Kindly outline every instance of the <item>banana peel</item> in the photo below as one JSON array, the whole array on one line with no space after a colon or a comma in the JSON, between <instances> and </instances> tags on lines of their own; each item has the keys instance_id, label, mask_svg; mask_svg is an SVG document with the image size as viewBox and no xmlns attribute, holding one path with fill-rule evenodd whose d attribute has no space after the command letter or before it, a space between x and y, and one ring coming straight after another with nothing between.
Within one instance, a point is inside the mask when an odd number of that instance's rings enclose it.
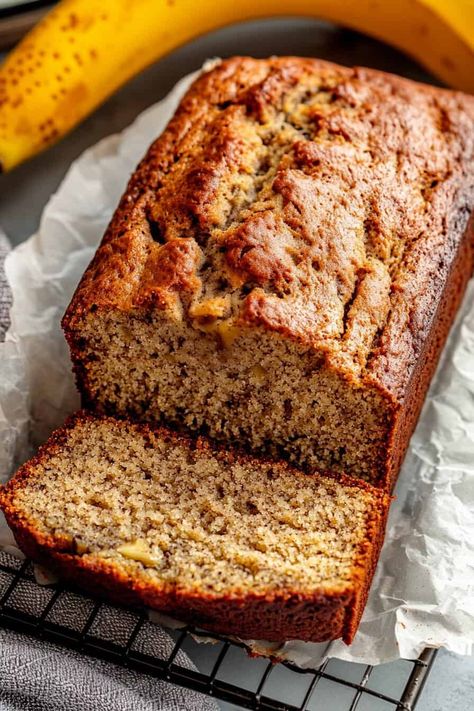
<instances>
[{"instance_id":1,"label":"banana peel","mask_svg":"<svg viewBox=\"0 0 474 711\"><path fill-rule=\"evenodd\" d=\"M405 51L448 85L469 92L474 92L474 2L470 0L401 0L394 2L379 0L290 0L237 0L200 0L90 0L62 0L23 40L9 55L0 69L0 172L9 170L57 141L88 115L120 86L147 66L189 40L220 27L245 20L275 16L296 15L326 19L376 37Z\"/></svg>"}]
</instances>

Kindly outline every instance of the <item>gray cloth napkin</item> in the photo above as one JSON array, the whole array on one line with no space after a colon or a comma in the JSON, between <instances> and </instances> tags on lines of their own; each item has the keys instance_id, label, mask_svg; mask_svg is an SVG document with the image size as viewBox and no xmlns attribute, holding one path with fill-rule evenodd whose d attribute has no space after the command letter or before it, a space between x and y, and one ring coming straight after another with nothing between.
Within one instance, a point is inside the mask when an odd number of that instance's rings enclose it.
<instances>
[{"instance_id":1,"label":"gray cloth napkin","mask_svg":"<svg viewBox=\"0 0 474 711\"><path fill-rule=\"evenodd\" d=\"M46 642L8 631L0 631L0 711L209 711L215 711L218 707L214 701L198 693L104 662ZM179 652L175 663L194 668L184 653ZM161 635L171 639L163 630L157 627Z\"/></svg>"},{"instance_id":2,"label":"gray cloth napkin","mask_svg":"<svg viewBox=\"0 0 474 711\"><path fill-rule=\"evenodd\" d=\"M0 711L217 711L218 707L215 701L203 695L106 662L91 658L71 650L21 634L0 629ZM94 635L122 645L126 642L134 618L132 614L104 604L90 631ZM172 638L161 626L145 622L135 641L133 649L166 660L174 646ZM53 607L48 618L73 630L81 628L87 615L87 601L65 593ZM9 323L8 311L11 304L11 294L5 279L4 261L10 245L0 230L0 342L4 340ZM16 608L38 615L44 606L47 589L30 582L8 602ZM174 660L177 665L196 670L188 656L180 650Z\"/></svg>"}]
</instances>

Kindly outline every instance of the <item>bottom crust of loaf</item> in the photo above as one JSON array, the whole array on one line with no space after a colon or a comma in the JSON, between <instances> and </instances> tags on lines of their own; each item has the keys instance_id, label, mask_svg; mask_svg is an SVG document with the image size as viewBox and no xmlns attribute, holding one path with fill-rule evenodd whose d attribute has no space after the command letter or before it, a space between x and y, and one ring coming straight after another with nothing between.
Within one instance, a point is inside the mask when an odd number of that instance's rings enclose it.
<instances>
[{"instance_id":1,"label":"bottom crust of loaf","mask_svg":"<svg viewBox=\"0 0 474 711\"><path fill-rule=\"evenodd\" d=\"M318 643L342 638L346 644L350 644L357 630L367 599L383 538L383 526L379 539L374 545L372 559L367 571L367 575L357 594L335 592L332 596L327 593L317 598L298 595L287 597L248 597L244 600L234 599L208 600L201 595L195 597L163 592L153 586L141 585L117 571L113 565L92 565L77 556L50 550L49 546L42 545L33 531L12 525L12 529L18 545L27 557L55 572L64 580L101 598L120 605L150 608L202 629L243 639L259 639L277 642L300 640Z\"/></svg>"}]
</instances>

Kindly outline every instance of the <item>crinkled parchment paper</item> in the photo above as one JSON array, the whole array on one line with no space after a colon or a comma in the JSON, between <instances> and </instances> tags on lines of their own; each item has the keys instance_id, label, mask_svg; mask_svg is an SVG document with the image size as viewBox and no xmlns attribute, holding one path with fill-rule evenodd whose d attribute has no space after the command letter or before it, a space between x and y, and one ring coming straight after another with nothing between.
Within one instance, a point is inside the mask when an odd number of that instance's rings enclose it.
<instances>
[{"instance_id":1,"label":"crinkled parchment paper","mask_svg":"<svg viewBox=\"0 0 474 711\"><path fill-rule=\"evenodd\" d=\"M426 403L402 471L384 545L368 604L358 633L350 648L338 641L327 646L293 641L279 648L277 654L304 666L317 663L323 654L364 663L383 663L399 657L415 657L425 645L446 647L458 653L472 654L474 641L474 283L471 283ZM83 270L89 262L132 171L152 140L161 132L192 78L184 78L165 100L145 111L124 134L103 140L76 161L44 211L39 232L13 251L7 260L6 271L14 293L12 324L5 343L0 346L0 480L7 480L15 463L29 456L29 446L36 446L79 405L72 377L67 348L60 329L60 320ZM4 523L0 525L0 543L12 543Z\"/></svg>"}]
</instances>

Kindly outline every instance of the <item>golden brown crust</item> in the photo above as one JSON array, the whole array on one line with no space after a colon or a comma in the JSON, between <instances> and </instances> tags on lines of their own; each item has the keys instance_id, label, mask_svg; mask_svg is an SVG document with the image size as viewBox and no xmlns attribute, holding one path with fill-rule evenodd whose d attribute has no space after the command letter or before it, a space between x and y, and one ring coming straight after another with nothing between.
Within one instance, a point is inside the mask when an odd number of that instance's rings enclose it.
<instances>
[{"instance_id":1,"label":"golden brown crust","mask_svg":"<svg viewBox=\"0 0 474 711\"><path fill-rule=\"evenodd\" d=\"M350 69L317 60L293 58L252 59L235 57L200 77L191 88L163 135L153 144L132 179L100 247L75 296L63 322L68 334L91 308L131 310L145 303L188 315L189 306L211 287L223 295L241 288L232 317L309 343L325 352L335 368L377 384L396 402L401 402L442 293L449 266L459 246L472 205L474 100L461 94L428 87L373 70ZM221 284L209 283L217 274Z\"/></svg>"},{"instance_id":2,"label":"golden brown crust","mask_svg":"<svg viewBox=\"0 0 474 711\"><path fill-rule=\"evenodd\" d=\"M82 321L91 310L132 312L138 309L161 309L172 319L193 320L205 297L230 297L230 320L308 344L325 358L326 366L353 384L377 390L384 396L391 425L385 466L380 469L381 485L392 486L465 282L472 271L472 233L465 229L473 206L474 97L419 84L374 70L342 67L319 60L282 57L265 60L229 58L194 82L163 135L153 144L131 180L100 247L75 294L63 321L84 403L94 405L81 347Z\"/></svg>"},{"instance_id":3,"label":"golden brown crust","mask_svg":"<svg viewBox=\"0 0 474 711\"><path fill-rule=\"evenodd\" d=\"M69 432L86 421L107 420L116 426L135 429L147 438L162 437L189 444L192 439L166 429L121 422L108 418L96 418L84 412L79 412L68 420L64 426L55 432L34 458L21 467L13 479L0 490L0 505L20 547L27 556L56 570L62 577L98 594L124 604L143 605L160 610L207 629L246 638L265 638L278 641L289 639L320 641L342 637L349 644L357 628L363 609L384 534L389 497L367 484L342 475L335 477L342 483L370 493L375 503L367 523L368 535L356 556L353 582L347 589L303 594L285 590L263 594L243 594L237 590L226 595L217 595L197 590L181 589L176 585L161 586L146 579L125 572L119 566L79 555L68 536L42 534L15 503L15 493L37 476L37 466L67 447ZM259 464L262 460L227 451L200 438L192 444L200 449L211 450L227 462L234 457ZM291 472L292 468L282 462L281 466Z\"/></svg>"}]
</instances>

